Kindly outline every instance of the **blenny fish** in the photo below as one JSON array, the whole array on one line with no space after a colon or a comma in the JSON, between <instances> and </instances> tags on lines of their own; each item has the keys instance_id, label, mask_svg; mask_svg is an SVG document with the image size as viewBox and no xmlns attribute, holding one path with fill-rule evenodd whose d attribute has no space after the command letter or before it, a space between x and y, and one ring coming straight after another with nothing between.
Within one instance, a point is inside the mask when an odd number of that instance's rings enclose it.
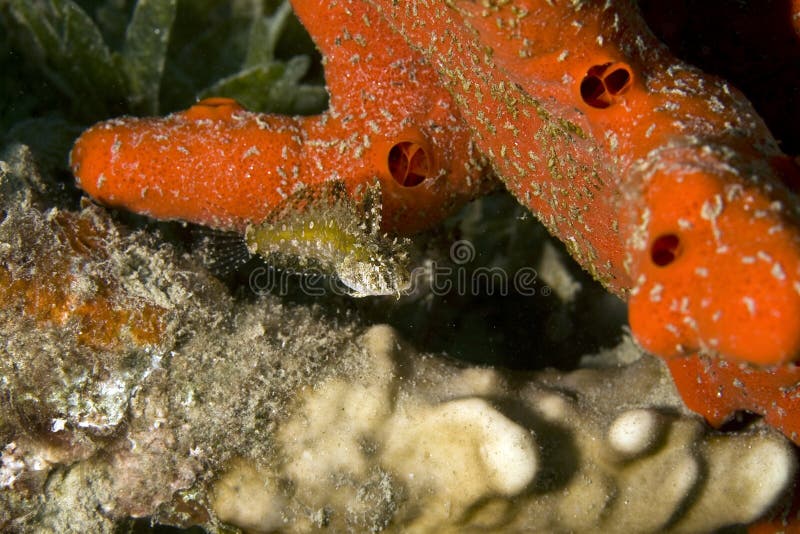
<instances>
[{"instance_id":1,"label":"blenny fish","mask_svg":"<svg viewBox=\"0 0 800 534\"><path fill-rule=\"evenodd\" d=\"M303 189L291 196L283 207L261 223L249 225L245 230L244 239L250 253L262 255L270 264L291 268L296 271L312 271L334 275L357 297L381 295L400 295L409 289L411 282L409 264L408 239L388 237L380 231L381 211L379 185L367 186L356 203L348 194L342 182L331 182L320 188Z\"/></svg>"}]
</instances>

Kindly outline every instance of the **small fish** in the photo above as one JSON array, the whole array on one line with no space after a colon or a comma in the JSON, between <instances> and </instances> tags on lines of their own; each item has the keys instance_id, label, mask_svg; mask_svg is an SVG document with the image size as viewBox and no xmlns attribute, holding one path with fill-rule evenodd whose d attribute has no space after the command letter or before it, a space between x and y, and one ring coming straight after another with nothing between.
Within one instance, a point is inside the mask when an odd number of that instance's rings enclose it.
<instances>
[{"instance_id":1,"label":"small fish","mask_svg":"<svg viewBox=\"0 0 800 534\"><path fill-rule=\"evenodd\" d=\"M326 274L334 275L358 297L384 295L401 295L411 287L411 277L409 269L409 240L388 237L380 231L381 211L381 196L379 183L366 187L358 200L350 198L342 181L325 182L322 187L305 188L288 197L282 208L261 223L248 226L243 237L251 254L259 254L272 264L305 271L317 269Z\"/></svg>"}]
</instances>

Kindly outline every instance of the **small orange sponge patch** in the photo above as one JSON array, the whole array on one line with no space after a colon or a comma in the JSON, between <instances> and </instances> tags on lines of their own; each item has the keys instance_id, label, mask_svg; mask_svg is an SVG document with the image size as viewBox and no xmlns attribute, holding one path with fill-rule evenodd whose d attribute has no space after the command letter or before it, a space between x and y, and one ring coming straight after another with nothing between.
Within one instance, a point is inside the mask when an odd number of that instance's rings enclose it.
<instances>
[{"instance_id":1,"label":"small orange sponge patch","mask_svg":"<svg viewBox=\"0 0 800 534\"><path fill-rule=\"evenodd\" d=\"M102 262L106 253L107 229L90 209L77 214L70 212L55 212L49 221L49 232L53 237L46 249L37 254L38 266L29 274L6 268L0 269L0 300L6 309L17 311L41 325L64 326L74 329L78 343L99 350L116 350L131 345L139 347L156 346L162 342L167 325L168 311L151 303L136 298L120 290L118 282L113 276L91 275L91 284L76 284L80 274L73 272L75 263ZM44 236L41 243L49 242Z\"/></svg>"}]
</instances>

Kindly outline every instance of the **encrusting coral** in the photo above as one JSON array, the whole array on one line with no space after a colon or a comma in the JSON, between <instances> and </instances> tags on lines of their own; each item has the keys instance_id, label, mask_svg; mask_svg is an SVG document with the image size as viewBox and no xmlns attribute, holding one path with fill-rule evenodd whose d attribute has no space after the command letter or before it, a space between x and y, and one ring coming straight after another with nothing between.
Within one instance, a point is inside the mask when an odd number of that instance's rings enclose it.
<instances>
[{"instance_id":1,"label":"encrusting coral","mask_svg":"<svg viewBox=\"0 0 800 534\"><path fill-rule=\"evenodd\" d=\"M699 351L715 358L777 368L751 370L761 386L748 389L749 381L741 380L745 397L704 398L701 413L717 412L715 424L741 409L757 410L791 437L800 429L800 417L779 415L774 400L782 397L784 408L799 414L797 402L783 391L795 375L793 360L800 354L800 243L797 198L786 188L798 185L798 168L783 153L748 101L730 85L676 60L652 35L632 2L436 2L341 1L320 10L318 3L295 0L292 5L325 56L331 109L320 117L294 118L248 113L232 100L212 99L164 119L116 119L93 127L76 142L71 163L81 186L98 200L162 218L180 218L227 229L260 223L296 190L339 179L355 197L377 179L382 190L384 230L413 232L431 224L487 187L481 153L504 184L566 244L575 258L611 291L628 299L631 328L638 342L657 355L676 360L670 365L690 406L696 394L686 384L704 368L688 365Z\"/></svg>"},{"instance_id":2,"label":"encrusting coral","mask_svg":"<svg viewBox=\"0 0 800 534\"><path fill-rule=\"evenodd\" d=\"M698 422L678 416L675 393L664 379L664 368L654 360L641 360L614 376L607 370L585 370L571 374L543 373L523 382L491 369L454 367L437 358L409 354L391 329L378 325L367 331L363 342L369 353L359 372L347 377L333 377L301 392L288 419L276 432L276 443L290 461L260 468L240 459L213 485L212 507L221 518L252 531L264 532L282 528L302 530L316 527L432 532L447 528L545 532L706 532L734 523L748 523L773 503L777 488L791 486L795 459L790 446L755 434L724 440L705 434ZM282 485L291 480L293 499L317 513L305 517L293 511ZM616 396L608 392L633 378L637 386ZM644 495L657 496L658 508L645 504ZM628 341L618 351L636 351ZM659 408L637 408L642 400Z\"/></svg>"}]
</instances>

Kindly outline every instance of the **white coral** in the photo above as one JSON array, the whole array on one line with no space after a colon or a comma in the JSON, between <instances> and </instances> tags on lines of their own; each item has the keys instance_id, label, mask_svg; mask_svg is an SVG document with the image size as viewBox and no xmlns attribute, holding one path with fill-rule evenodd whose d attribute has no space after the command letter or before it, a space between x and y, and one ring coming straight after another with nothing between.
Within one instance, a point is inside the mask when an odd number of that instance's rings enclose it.
<instances>
[{"instance_id":1,"label":"white coral","mask_svg":"<svg viewBox=\"0 0 800 534\"><path fill-rule=\"evenodd\" d=\"M301 391L290 417L278 429L278 446L284 458L273 467L257 469L237 460L215 486L214 510L224 520L258 532L280 527L293 532L324 525L364 526L364 501L380 502L372 527L431 532L456 526L515 531L648 532L706 532L731 524L752 522L773 505L792 483L795 467L791 446L774 432L760 432L731 436L709 433L696 417L677 415L678 399L652 387L669 411L620 404L612 394L602 406L586 401L604 398L597 391L606 388L603 370L585 370L569 375L545 374L521 388L509 387L509 380L496 370L475 368L462 369L438 359L410 354L390 328L381 326L370 329L362 340L369 353L358 374L331 378ZM665 380L661 363L649 360L634 363L641 387ZM292 488L291 499L278 490L274 480L285 480ZM242 480L250 480L251 490L232 492L228 488L242 486Z\"/></svg>"}]
</instances>

